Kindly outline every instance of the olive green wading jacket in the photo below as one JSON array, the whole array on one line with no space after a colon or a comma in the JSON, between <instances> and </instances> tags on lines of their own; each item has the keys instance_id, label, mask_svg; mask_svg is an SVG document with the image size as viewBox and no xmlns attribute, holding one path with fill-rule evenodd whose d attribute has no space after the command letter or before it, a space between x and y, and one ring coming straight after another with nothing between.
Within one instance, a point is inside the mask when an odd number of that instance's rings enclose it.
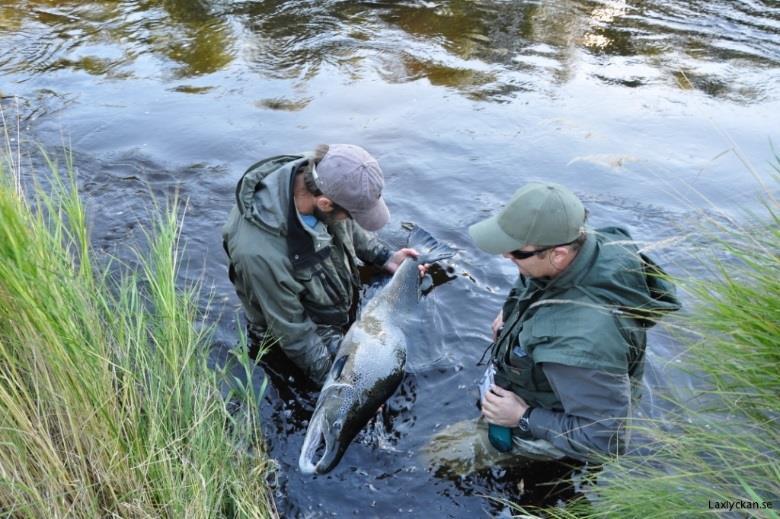
<instances>
[{"instance_id":1,"label":"olive green wading jacket","mask_svg":"<svg viewBox=\"0 0 780 519\"><path fill-rule=\"evenodd\" d=\"M314 381L321 384L324 380L332 361L328 346L335 351L334 336L338 340L350 323L350 313L359 294L358 260L382 266L391 255L389 249L374 236L349 219L327 226L321 221L312 228L302 221L293 200L293 181L296 172L310 164L311 154L271 157L251 166L237 184L236 203L222 232L225 247L230 263L230 278L245 309L251 331L258 337L275 340L289 359Z\"/></svg>"},{"instance_id":2,"label":"olive green wading jacket","mask_svg":"<svg viewBox=\"0 0 780 519\"><path fill-rule=\"evenodd\" d=\"M680 309L673 285L661 276L663 272L647 257L639 254L627 231L614 227L589 232L588 237L574 260L565 271L553 279L530 279L520 276L504 306L504 326L493 348L492 357L497 370L496 383L514 392L535 408L528 418L533 437L545 439L572 457L586 459L594 451L605 453L621 453L625 446L624 424L640 394L645 359L646 331L662 314Z\"/></svg>"}]
</instances>

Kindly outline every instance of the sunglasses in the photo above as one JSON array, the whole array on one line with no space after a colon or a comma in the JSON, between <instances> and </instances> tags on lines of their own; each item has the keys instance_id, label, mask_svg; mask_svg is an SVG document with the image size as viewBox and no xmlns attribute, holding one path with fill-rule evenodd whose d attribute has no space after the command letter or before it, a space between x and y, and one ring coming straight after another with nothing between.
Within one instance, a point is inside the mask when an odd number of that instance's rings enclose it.
<instances>
[{"instance_id":1,"label":"sunglasses","mask_svg":"<svg viewBox=\"0 0 780 519\"><path fill-rule=\"evenodd\" d=\"M562 244L545 247L538 249L530 251L514 250L508 253L514 258L518 260L522 260L527 259L533 256L554 248L559 247L570 245L576 241L576 239L572 241Z\"/></svg>"},{"instance_id":2,"label":"sunglasses","mask_svg":"<svg viewBox=\"0 0 780 519\"><path fill-rule=\"evenodd\" d=\"M554 248L558 246L551 246L529 251L515 250L508 252L512 257L518 260L522 260L527 259L533 256L548 250L549 250Z\"/></svg>"}]
</instances>

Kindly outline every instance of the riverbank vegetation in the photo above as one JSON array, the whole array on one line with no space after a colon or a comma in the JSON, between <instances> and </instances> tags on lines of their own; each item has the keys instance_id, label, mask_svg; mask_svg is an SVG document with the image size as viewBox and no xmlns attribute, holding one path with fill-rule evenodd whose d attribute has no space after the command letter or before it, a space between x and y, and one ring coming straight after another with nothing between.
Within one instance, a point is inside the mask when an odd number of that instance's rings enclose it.
<instances>
[{"instance_id":1,"label":"riverbank vegetation","mask_svg":"<svg viewBox=\"0 0 780 519\"><path fill-rule=\"evenodd\" d=\"M53 161L46 175L47 192L21 180L18 161L8 152L0 164L0 472L0 515L18 517L264 517L274 515L266 488L267 462L262 450L256 403L248 402L239 413L228 414L216 373L205 364L210 330L197 327L196 287L176 287L179 212L175 206L157 219L135 267L102 261L100 266L90 246L85 209L76 191L72 165L61 176Z\"/></svg>"},{"instance_id":2,"label":"riverbank vegetation","mask_svg":"<svg viewBox=\"0 0 780 519\"><path fill-rule=\"evenodd\" d=\"M179 210L164 211L152 230L135 267L96 263L89 241L85 210L75 187L72 164L61 177L52 162L47 193L21 181L18 163L7 154L0 169L0 513L16 517L141 517L272 516L274 510L265 485L269 468L262 449L255 399L250 390L241 412L228 414L216 372L205 363L210 330L197 327L197 287L176 287ZM780 205L767 191L764 214L745 219L744 225L720 219L705 223L698 237L710 253L700 259L712 269L706 279L678 279L691 307L684 319L673 322L686 346L684 361L698 381L693 394L668 396L672 410L660 421L636 421L633 442L641 451L607 462L595 485L584 488L589 499L534 513L560 517L703 517L728 508L737 516L778 517L780 482L780 378L776 369L780 363Z\"/></svg>"},{"instance_id":3,"label":"riverbank vegetation","mask_svg":"<svg viewBox=\"0 0 780 519\"><path fill-rule=\"evenodd\" d=\"M763 195L763 214L749 214L739 222L727 217L704 218L695 240L703 245L691 260L708 266L709 276L682 276L675 280L687 295L688 311L669 323L684 349L680 359L695 381L692 391L670 391L664 406L673 409L660 420L635 420L632 443L636 451L616 460L607 460L596 485L586 486L587 499L556 509L525 511L546 516L571 518L632 517L654 518L705 517L725 512L727 516L776 518L780 516L780 318L780 205L768 187ZM780 180L780 168L776 167L775 180Z\"/></svg>"}]
</instances>

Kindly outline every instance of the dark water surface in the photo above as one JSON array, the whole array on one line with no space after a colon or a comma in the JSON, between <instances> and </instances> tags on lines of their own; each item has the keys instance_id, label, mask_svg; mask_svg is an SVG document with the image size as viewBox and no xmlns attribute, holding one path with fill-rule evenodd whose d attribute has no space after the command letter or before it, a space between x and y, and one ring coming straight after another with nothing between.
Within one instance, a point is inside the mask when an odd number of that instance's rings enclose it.
<instances>
[{"instance_id":1,"label":"dark water surface","mask_svg":"<svg viewBox=\"0 0 780 519\"><path fill-rule=\"evenodd\" d=\"M518 482L524 480L524 502L545 502L528 482L551 477L558 467L538 466L458 478L435 474L418 457L419 450L433 433L450 422L475 416L475 363L486 344L490 325L516 272L508 262L479 252L470 244L465 227L494 212L524 181L543 179L566 183L585 200L595 225L622 223L641 241L674 243L654 255L676 273L687 268L696 237L691 227L699 210L738 214L760 190L745 163L762 173L769 169L770 141L779 142L780 4L770 0L456 1L102 1L4 0L0 6L0 98L7 121L18 115L25 134L53 147L65 141L72 147L89 210L96 247L111 254L140 238L139 226L148 222L149 193L179 193L190 199L183 231L187 262L183 281L203 278L217 314L216 358L236 341L238 303L226 275L219 230L232 203L235 181L249 164L265 156L308 149L321 142L360 143L379 158L386 175L386 195L394 218L381 235L396 246L402 243L401 221L414 221L461 251L455 262L458 280L435 289L412 324L411 372L381 421L356 440L336 470L324 477L303 477L296 468L305 414L286 412L276 391L269 391L262 404L271 455L279 462L277 501L283 516L388 516L393 515L470 516L502 512L482 495L520 497ZM683 376L669 375L677 352L674 344L656 332L651 345L649 383L659 386L687 384ZM652 392L643 409L651 414Z\"/></svg>"}]
</instances>

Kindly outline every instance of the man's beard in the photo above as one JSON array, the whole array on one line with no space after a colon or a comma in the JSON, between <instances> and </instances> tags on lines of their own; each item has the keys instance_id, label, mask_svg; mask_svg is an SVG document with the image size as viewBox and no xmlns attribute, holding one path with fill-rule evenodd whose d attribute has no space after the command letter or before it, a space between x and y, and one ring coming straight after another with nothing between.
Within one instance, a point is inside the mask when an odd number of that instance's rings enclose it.
<instances>
[{"instance_id":1,"label":"man's beard","mask_svg":"<svg viewBox=\"0 0 780 519\"><path fill-rule=\"evenodd\" d=\"M320 221L324 223L327 227L340 221L335 218L335 211L330 211L332 212L327 213L315 206L313 212L314 216Z\"/></svg>"}]
</instances>

